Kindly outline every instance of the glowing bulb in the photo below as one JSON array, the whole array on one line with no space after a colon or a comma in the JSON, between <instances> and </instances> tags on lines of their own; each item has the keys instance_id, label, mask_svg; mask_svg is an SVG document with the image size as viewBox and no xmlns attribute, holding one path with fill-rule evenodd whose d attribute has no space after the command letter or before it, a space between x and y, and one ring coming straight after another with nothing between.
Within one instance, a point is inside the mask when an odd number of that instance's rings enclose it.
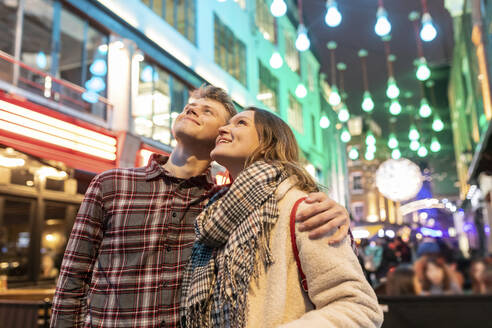
<instances>
[{"instance_id":1,"label":"glowing bulb","mask_svg":"<svg viewBox=\"0 0 492 328\"><path fill-rule=\"evenodd\" d=\"M435 136L434 138L433 136L432 141L430 147L431 151L434 152L439 152L441 149L441 145Z\"/></svg>"},{"instance_id":2,"label":"glowing bulb","mask_svg":"<svg viewBox=\"0 0 492 328\"><path fill-rule=\"evenodd\" d=\"M345 127L342 132L340 137L342 141L346 143L350 141L351 140L351 136L349 132Z\"/></svg>"},{"instance_id":3,"label":"glowing bulb","mask_svg":"<svg viewBox=\"0 0 492 328\"><path fill-rule=\"evenodd\" d=\"M428 152L427 148L423 145L421 145L418 149L417 153L419 157L426 157L428 153Z\"/></svg>"},{"instance_id":4,"label":"glowing bulb","mask_svg":"<svg viewBox=\"0 0 492 328\"><path fill-rule=\"evenodd\" d=\"M337 4L335 0L328 0L326 5L327 7L327 12L325 17L325 21L328 26L332 27L336 27L340 24L342 20L342 16L337 7Z\"/></svg>"},{"instance_id":5,"label":"glowing bulb","mask_svg":"<svg viewBox=\"0 0 492 328\"><path fill-rule=\"evenodd\" d=\"M328 101L331 106L336 106L340 104L341 100L340 94L338 92L336 85L333 85L331 89L331 92L329 96Z\"/></svg>"},{"instance_id":6,"label":"glowing bulb","mask_svg":"<svg viewBox=\"0 0 492 328\"><path fill-rule=\"evenodd\" d=\"M434 25L431 17L429 13L428 14L427 12L423 14L422 19L422 27L420 32L420 36L423 41L429 42L433 40L434 40L437 35L437 31Z\"/></svg>"},{"instance_id":7,"label":"glowing bulb","mask_svg":"<svg viewBox=\"0 0 492 328\"><path fill-rule=\"evenodd\" d=\"M432 124L432 129L437 132L439 132L443 130L444 126L444 124L440 118L436 115Z\"/></svg>"},{"instance_id":8,"label":"glowing bulb","mask_svg":"<svg viewBox=\"0 0 492 328\"><path fill-rule=\"evenodd\" d=\"M348 155L351 160L357 160L359 156L359 153L357 149L353 147L354 148L350 148L352 149L350 150Z\"/></svg>"},{"instance_id":9,"label":"glowing bulb","mask_svg":"<svg viewBox=\"0 0 492 328\"><path fill-rule=\"evenodd\" d=\"M107 65L104 59L96 59L90 66L90 71L93 75L102 76L106 75L107 71Z\"/></svg>"},{"instance_id":10,"label":"glowing bulb","mask_svg":"<svg viewBox=\"0 0 492 328\"><path fill-rule=\"evenodd\" d=\"M338 114L338 119L342 122L347 122L350 118L350 114L346 106L345 106L341 108Z\"/></svg>"},{"instance_id":11,"label":"glowing bulb","mask_svg":"<svg viewBox=\"0 0 492 328\"><path fill-rule=\"evenodd\" d=\"M419 114L422 118L426 118L430 116L432 114L432 110L428 103L426 98L422 98L421 101L420 109L419 110Z\"/></svg>"},{"instance_id":12,"label":"glowing bulb","mask_svg":"<svg viewBox=\"0 0 492 328\"><path fill-rule=\"evenodd\" d=\"M422 57L419 59L418 68L417 66L416 76L418 80L423 81L427 80L431 76L431 72L428 66L424 57Z\"/></svg>"},{"instance_id":13,"label":"glowing bulb","mask_svg":"<svg viewBox=\"0 0 492 328\"><path fill-rule=\"evenodd\" d=\"M393 133L391 133L388 142L388 146L389 148L394 149L398 147L398 141Z\"/></svg>"},{"instance_id":14,"label":"glowing bulb","mask_svg":"<svg viewBox=\"0 0 492 328\"><path fill-rule=\"evenodd\" d=\"M365 91L363 96L363 100L361 105L362 109L366 112L371 112L374 108L374 103L372 99L371 95L369 91Z\"/></svg>"},{"instance_id":15,"label":"glowing bulb","mask_svg":"<svg viewBox=\"0 0 492 328\"><path fill-rule=\"evenodd\" d=\"M308 50L310 46L310 41L308 37L306 27L302 24L300 24L298 28L298 34L295 43L296 48L301 52Z\"/></svg>"},{"instance_id":16,"label":"glowing bulb","mask_svg":"<svg viewBox=\"0 0 492 328\"><path fill-rule=\"evenodd\" d=\"M271 57L269 61L270 66L275 69L276 69L280 68L283 64L283 60L281 56L278 52L274 52Z\"/></svg>"},{"instance_id":17,"label":"glowing bulb","mask_svg":"<svg viewBox=\"0 0 492 328\"><path fill-rule=\"evenodd\" d=\"M412 124L410 128L409 134L408 136L410 140L418 140L420 137L420 135L416 128L414 124Z\"/></svg>"},{"instance_id":18,"label":"glowing bulb","mask_svg":"<svg viewBox=\"0 0 492 328\"><path fill-rule=\"evenodd\" d=\"M324 129L328 128L330 126L330 122L327 116L325 115L324 114L321 118L319 123L321 128Z\"/></svg>"},{"instance_id":19,"label":"glowing bulb","mask_svg":"<svg viewBox=\"0 0 492 328\"><path fill-rule=\"evenodd\" d=\"M399 148L398 150L397 148L393 150L391 154L392 158L396 160L400 158L401 158L401 151L400 153Z\"/></svg>"},{"instance_id":20,"label":"glowing bulb","mask_svg":"<svg viewBox=\"0 0 492 328\"><path fill-rule=\"evenodd\" d=\"M295 93L297 97L302 99L302 98L306 97L307 93L307 90L305 86L301 83L300 82L296 88Z\"/></svg>"},{"instance_id":21,"label":"glowing bulb","mask_svg":"<svg viewBox=\"0 0 492 328\"><path fill-rule=\"evenodd\" d=\"M366 152L365 155L365 159L369 161L373 160L375 156L374 157L374 153L370 152Z\"/></svg>"},{"instance_id":22,"label":"glowing bulb","mask_svg":"<svg viewBox=\"0 0 492 328\"><path fill-rule=\"evenodd\" d=\"M379 7L377 13L377 21L374 28L377 35L382 37L388 35L391 31L391 24L388 19L386 10L382 7Z\"/></svg>"},{"instance_id":23,"label":"glowing bulb","mask_svg":"<svg viewBox=\"0 0 492 328\"><path fill-rule=\"evenodd\" d=\"M44 69L47 67L47 57L45 53L41 51L37 53L36 58L36 64L39 68Z\"/></svg>"},{"instance_id":24,"label":"glowing bulb","mask_svg":"<svg viewBox=\"0 0 492 328\"><path fill-rule=\"evenodd\" d=\"M366 145L374 145L376 144L376 140L372 132L370 131L369 131L366 136L365 143L366 141Z\"/></svg>"},{"instance_id":25,"label":"glowing bulb","mask_svg":"<svg viewBox=\"0 0 492 328\"><path fill-rule=\"evenodd\" d=\"M402 110L402 107L398 100L396 99L397 100L392 100L391 104L389 108L390 113L395 116L400 114Z\"/></svg>"},{"instance_id":26,"label":"glowing bulb","mask_svg":"<svg viewBox=\"0 0 492 328\"><path fill-rule=\"evenodd\" d=\"M420 145L420 143L416 140L412 140L414 141L411 141L410 145L410 149L413 151L415 151L419 149Z\"/></svg>"},{"instance_id":27,"label":"glowing bulb","mask_svg":"<svg viewBox=\"0 0 492 328\"><path fill-rule=\"evenodd\" d=\"M377 145L371 144L369 145L367 145L366 148L366 152L370 152L375 153L377 149L376 146Z\"/></svg>"},{"instance_id":28,"label":"glowing bulb","mask_svg":"<svg viewBox=\"0 0 492 328\"><path fill-rule=\"evenodd\" d=\"M270 10L273 16L276 17L280 17L284 16L287 10L287 6L284 0L274 0L271 5L270 8Z\"/></svg>"},{"instance_id":29,"label":"glowing bulb","mask_svg":"<svg viewBox=\"0 0 492 328\"><path fill-rule=\"evenodd\" d=\"M392 76L388 80L388 84L386 92L387 97L391 99L395 99L399 96L400 92L395 80Z\"/></svg>"}]
</instances>

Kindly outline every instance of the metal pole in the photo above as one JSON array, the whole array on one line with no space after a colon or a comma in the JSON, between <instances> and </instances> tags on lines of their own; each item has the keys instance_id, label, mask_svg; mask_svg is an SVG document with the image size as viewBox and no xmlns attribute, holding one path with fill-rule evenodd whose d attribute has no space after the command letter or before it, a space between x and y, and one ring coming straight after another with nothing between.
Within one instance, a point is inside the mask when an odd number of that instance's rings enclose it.
<instances>
[{"instance_id":1,"label":"metal pole","mask_svg":"<svg viewBox=\"0 0 492 328\"><path fill-rule=\"evenodd\" d=\"M15 37L14 54L14 58L19 61L20 61L21 50L21 46L23 30L23 18L24 0L19 0L18 5L17 11L16 28ZM20 68L18 64L14 64L13 69L13 79L12 81L13 85L17 86L20 72Z\"/></svg>"}]
</instances>

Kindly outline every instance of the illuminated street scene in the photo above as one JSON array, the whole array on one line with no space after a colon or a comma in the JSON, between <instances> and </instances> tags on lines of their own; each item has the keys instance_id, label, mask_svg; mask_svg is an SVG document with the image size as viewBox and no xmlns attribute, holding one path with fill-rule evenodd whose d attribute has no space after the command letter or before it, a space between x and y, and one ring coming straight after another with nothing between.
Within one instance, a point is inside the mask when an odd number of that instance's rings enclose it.
<instances>
[{"instance_id":1,"label":"illuminated street scene","mask_svg":"<svg viewBox=\"0 0 492 328\"><path fill-rule=\"evenodd\" d=\"M491 327L492 299L492 11L491 0L0 0L0 323L6 327L248 327ZM317 198L317 205L293 203L307 196ZM282 193L284 181L295 181ZM290 203L290 191L300 191Z\"/></svg>"}]
</instances>

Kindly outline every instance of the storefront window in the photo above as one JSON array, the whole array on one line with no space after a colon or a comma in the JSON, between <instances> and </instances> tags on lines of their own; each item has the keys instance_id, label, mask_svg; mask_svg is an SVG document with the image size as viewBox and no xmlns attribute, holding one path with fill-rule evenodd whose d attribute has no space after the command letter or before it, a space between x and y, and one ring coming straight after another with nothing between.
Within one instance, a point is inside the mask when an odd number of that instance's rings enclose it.
<instances>
[{"instance_id":1,"label":"storefront window","mask_svg":"<svg viewBox=\"0 0 492 328\"><path fill-rule=\"evenodd\" d=\"M278 112L277 91L278 93L278 79L272 74L268 68L259 61L258 60L259 70L259 93L256 98L261 101L273 111Z\"/></svg>"},{"instance_id":2,"label":"storefront window","mask_svg":"<svg viewBox=\"0 0 492 328\"><path fill-rule=\"evenodd\" d=\"M285 48L285 52L286 62L287 64L293 72L300 73L299 53L296 48L295 45L294 38L289 32L285 31L284 30Z\"/></svg>"},{"instance_id":3,"label":"storefront window","mask_svg":"<svg viewBox=\"0 0 492 328\"><path fill-rule=\"evenodd\" d=\"M297 131L301 133L303 133L303 123L302 110L302 106L289 92L289 98L288 119L288 123Z\"/></svg>"},{"instance_id":4,"label":"storefront window","mask_svg":"<svg viewBox=\"0 0 492 328\"><path fill-rule=\"evenodd\" d=\"M1 255L0 266L0 272L9 276L9 280L25 280L29 272L29 252L31 244L31 223L33 214L35 211L35 201L26 198L0 197L0 251Z\"/></svg>"},{"instance_id":5,"label":"storefront window","mask_svg":"<svg viewBox=\"0 0 492 328\"><path fill-rule=\"evenodd\" d=\"M50 201L46 201L44 205L44 228L41 235L41 249L40 251L41 261L40 279L52 279L57 277L59 272L60 267L67 241L70 232L75 218L78 206L65 203Z\"/></svg>"},{"instance_id":6,"label":"storefront window","mask_svg":"<svg viewBox=\"0 0 492 328\"><path fill-rule=\"evenodd\" d=\"M275 44L277 43L276 22L274 17L271 13L268 5L266 1L262 0L256 0L256 14L255 18L258 29L265 39Z\"/></svg>"}]
</instances>

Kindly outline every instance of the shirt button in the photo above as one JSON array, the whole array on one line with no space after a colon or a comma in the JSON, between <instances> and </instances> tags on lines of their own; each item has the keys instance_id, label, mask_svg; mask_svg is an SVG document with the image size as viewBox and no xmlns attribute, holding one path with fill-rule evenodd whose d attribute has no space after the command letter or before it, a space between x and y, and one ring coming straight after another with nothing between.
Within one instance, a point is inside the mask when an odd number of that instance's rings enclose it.
<instances>
[{"instance_id":1,"label":"shirt button","mask_svg":"<svg viewBox=\"0 0 492 328\"><path fill-rule=\"evenodd\" d=\"M165 322L161 322L160 328L161 327L166 327L166 323Z\"/></svg>"},{"instance_id":2,"label":"shirt button","mask_svg":"<svg viewBox=\"0 0 492 328\"><path fill-rule=\"evenodd\" d=\"M177 215L176 211L175 213L174 211L172 214L172 217L176 217Z\"/></svg>"},{"instance_id":3,"label":"shirt button","mask_svg":"<svg viewBox=\"0 0 492 328\"><path fill-rule=\"evenodd\" d=\"M163 288L167 286L167 281L166 283L165 281L161 283L161 287Z\"/></svg>"},{"instance_id":4,"label":"shirt button","mask_svg":"<svg viewBox=\"0 0 492 328\"><path fill-rule=\"evenodd\" d=\"M166 251L170 252L172 250L171 246L167 246L166 249Z\"/></svg>"}]
</instances>

